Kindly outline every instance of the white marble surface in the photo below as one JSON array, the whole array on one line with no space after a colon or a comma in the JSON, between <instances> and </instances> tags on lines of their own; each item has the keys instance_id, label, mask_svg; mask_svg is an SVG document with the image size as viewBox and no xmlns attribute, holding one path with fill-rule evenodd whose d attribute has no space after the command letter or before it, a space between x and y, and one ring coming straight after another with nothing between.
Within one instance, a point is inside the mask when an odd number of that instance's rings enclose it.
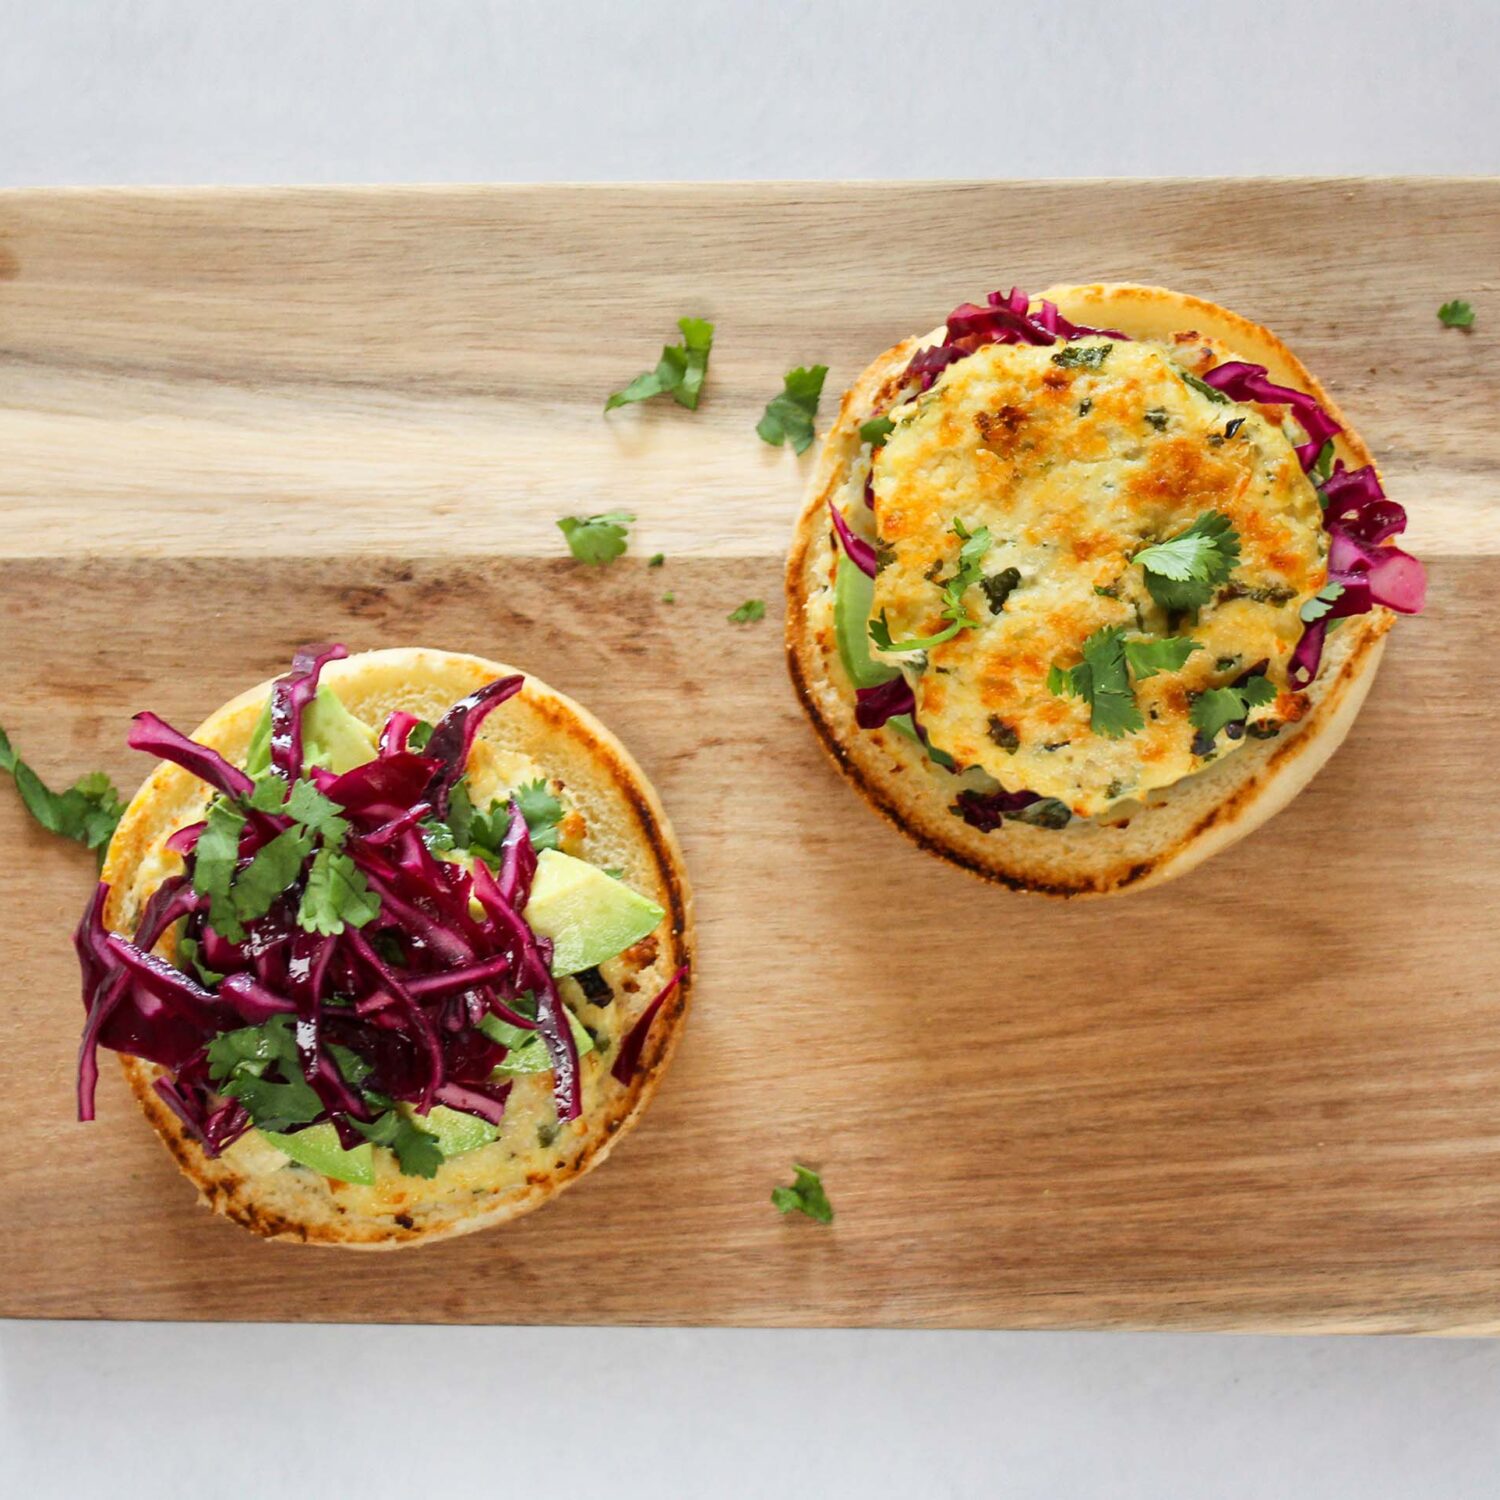
<instances>
[{"instance_id":1,"label":"white marble surface","mask_svg":"<svg viewBox=\"0 0 1500 1500\"><path fill-rule=\"evenodd\" d=\"M0 0L0 184L1397 172L1494 172L1500 168L1500 5L1357 0L1318 4L1094 3L717 3L641 0L510 4L300 0ZM29 1497L527 1494L786 1496L1383 1500L1493 1496L1500 1488L1500 1343L1074 1334L951 1334L50 1325L0 1324L0 1493Z\"/></svg>"}]
</instances>

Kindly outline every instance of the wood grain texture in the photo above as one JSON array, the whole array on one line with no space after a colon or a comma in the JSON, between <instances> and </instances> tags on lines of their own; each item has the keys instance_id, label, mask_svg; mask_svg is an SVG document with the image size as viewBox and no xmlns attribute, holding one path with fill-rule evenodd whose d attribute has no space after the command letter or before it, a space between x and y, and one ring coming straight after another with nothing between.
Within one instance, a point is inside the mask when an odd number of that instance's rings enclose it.
<instances>
[{"instance_id":1,"label":"wood grain texture","mask_svg":"<svg viewBox=\"0 0 1500 1500\"><path fill-rule=\"evenodd\" d=\"M69 932L92 879L87 856L52 842L0 795L0 1212L0 1314L87 1317L1500 1331L1500 951L1495 934L1500 806L1489 794L1500 569L1500 380L1484 295L1500 270L1500 184L1390 182L18 194L0 198L1 722L48 776L103 766L133 786L145 768L122 747L125 719L146 705L189 725L309 638L444 645L526 664L603 716L655 780L682 839L700 907L700 971L694 1015L658 1100L606 1167L538 1215L490 1234L374 1262L258 1242L202 1211L106 1066L97 1125L72 1123L72 1065L79 1015ZM801 469L752 435L760 407L791 363L827 361L830 391L887 344L990 285L1087 276L1159 279L1264 319L1324 376L1378 453L1433 569L1429 615L1400 625L1361 721L1330 767L1285 814L1183 883L1117 902L1063 907L989 889L920 853L860 807L824 760L786 685L774 615ZM643 367L687 311L719 319L709 396L696 416L667 407L600 416L602 393ZM631 558L586 572L559 557L556 515L625 505L641 515ZM794 1158L820 1164L839 1215L832 1229L779 1219L766 1200ZM1436 303L1468 293L1481 308L1473 336L1438 329ZM735 628L723 616L749 595L773 601L767 622Z\"/></svg>"}]
</instances>

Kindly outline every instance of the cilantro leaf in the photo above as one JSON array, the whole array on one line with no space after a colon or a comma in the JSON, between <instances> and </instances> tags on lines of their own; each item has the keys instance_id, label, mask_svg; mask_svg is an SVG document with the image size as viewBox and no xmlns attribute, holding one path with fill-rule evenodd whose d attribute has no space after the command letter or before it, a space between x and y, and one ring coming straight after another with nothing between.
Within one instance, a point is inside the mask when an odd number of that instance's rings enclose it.
<instances>
[{"instance_id":1,"label":"cilantro leaf","mask_svg":"<svg viewBox=\"0 0 1500 1500\"><path fill-rule=\"evenodd\" d=\"M373 1071L372 1065L363 1057L346 1046L331 1042L326 1042L326 1049L333 1058L341 1074L348 1083L357 1087L365 1081Z\"/></svg>"},{"instance_id":2,"label":"cilantro leaf","mask_svg":"<svg viewBox=\"0 0 1500 1500\"><path fill-rule=\"evenodd\" d=\"M1108 738L1119 738L1144 727L1144 720L1136 703L1128 674L1122 626L1100 628L1082 644L1083 663L1065 669L1053 664L1048 674L1047 687L1054 695L1079 697L1091 704L1090 726L1093 731Z\"/></svg>"},{"instance_id":3,"label":"cilantro leaf","mask_svg":"<svg viewBox=\"0 0 1500 1500\"><path fill-rule=\"evenodd\" d=\"M473 807L466 778L459 778L450 793L447 823L429 821L422 826L430 848L437 850L465 850L497 867L501 860L500 850L509 824L509 800L493 799L487 814ZM536 851L559 847L559 827L565 809L544 778L517 786L510 795L519 805Z\"/></svg>"},{"instance_id":4,"label":"cilantro leaf","mask_svg":"<svg viewBox=\"0 0 1500 1500\"><path fill-rule=\"evenodd\" d=\"M868 628L869 637L878 650L892 652L926 651L953 638L966 626L964 621L952 621L940 631L930 636L899 641L892 641L886 611L882 609L880 616L869 621Z\"/></svg>"},{"instance_id":5,"label":"cilantro leaf","mask_svg":"<svg viewBox=\"0 0 1500 1500\"><path fill-rule=\"evenodd\" d=\"M287 782L279 772L266 772L258 778L249 797L244 799L244 804L254 810L278 814L285 810L288 792Z\"/></svg>"},{"instance_id":6,"label":"cilantro leaf","mask_svg":"<svg viewBox=\"0 0 1500 1500\"><path fill-rule=\"evenodd\" d=\"M555 523L563 533L573 557L579 562L595 565L605 564L622 555L627 549L627 528L635 519L633 514L621 511L613 511L585 518L563 517Z\"/></svg>"},{"instance_id":7,"label":"cilantro leaf","mask_svg":"<svg viewBox=\"0 0 1500 1500\"><path fill-rule=\"evenodd\" d=\"M878 650L898 653L930 649L953 638L963 629L975 627L980 623L968 615L963 602L966 591L976 583L982 583L982 561L993 541L988 527L980 526L971 532L960 518L955 518L951 529L961 543L954 573L946 579L939 575L933 578L941 590L944 602L940 615L950 623L932 636L897 641L892 641L886 611L868 623L868 633Z\"/></svg>"},{"instance_id":8,"label":"cilantro leaf","mask_svg":"<svg viewBox=\"0 0 1500 1500\"><path fill-rule=\"evenodd\" d=\"M696 410L700 400L713 339L714 325L708 321L689 317L678 320L678 327L683 336L682 344L664 346L657 368L638 376L625 387L609 396L603 409L607 412L620 406L647 400L664 393L670 393L679 405Z\"/></svg>"},{"instance_id":9,"label":"cilantro leaf","mask_svg":"<svg viewBox=\"0 0 1500 1500\"><path fill-rule=\"evenodd\" d=\"M241 1102L258 1128L280 1132L312 1121L325 1110L322 1102L302 1073L290 1017L279 1014L261 1025L222 1033L208 1044L207 1053L210 1074L220 1092Z\"/></svg>"},{"instance_id":10,"label":"cilantro leaf","mask_svg":"<svg viewBox=\"0 0 1500 1500\"><path fill-rule=\"evenodd\" d=\"M410 730L407 737L407 749L415 753L420 753L427 745L435 731L435 725L425 720L419 720Z\"/></svg>"},{"instance_id":11,"label":"cilantro leaf","mask_svg":"<svg viewBox=\"0 0 1500 1500\"><path fill-rule=\"evenodd\" d=\"M313 836L301 826L293 826L283 831L257 851L243 871L234 880L232 894L236 917L242 923L254 921L266 915L275 901L298 877L313 847Z\"/></svg>"},{"instance_id":12,"label":"cilantro leaf","mask_svg":"<svg viewBox=\"0 0 1500 1500\"><path fill-rule=\"evenodd\" d=\"M1211 689L1200 694L1190 708L1190 720L1210 745L1220 731L1230 724L1243 721L1251 708L1274 701L1277 695L1275 686L1265 676L1252 676L1239 685Z\"/></svg>"},{"instance_id":13,"label":"cilantro leaf","mask_svg":"<svg viewBox=\"0 0 1500 1500\"><path fill-rule=\"evenodd\" d=\"M401 1170L405 1175L433 1178L445 1159L436 1137L419 1127L402 1113L392 1108L368 1123L357 1120L350 1121L370 1141L393 1151L397 1157Z\"/></svg>"},{"instance_id":14,"label":"cilantro leaf","mask_svg":"<svg viewBox=\"0 0 1500 1500\"><path fill-rule=\"evenodd\" d=\"M766 610L764 600L753 598L745 601L733 610L727 617L730 622L740 624L757 621L764 617Z\"/></svg>"},{"instance_id":15,"label":"cilantro leaf","mask_svg":"<svg viewBox=\"0 0 1500 1500\"><path fill-rule=\"evenodd\" d=\"M659 552L652 555L648 560L647 566L651 568L658 568L664 565L665 559L664 553Z\"/></svg>"},{"instance_id":16,"label":"cilantro leaf","mask_svg":"<svg viewBox=\"0 0 1500 1500\"><path fill-rule=\"evenodd\" d=\"M533 846L538 851L558 848L559 826L564 814L562 803L552 792L546 780L539 778L533 782L517 786L512 794L526 821ZM501 806L497 802L492 809L492 813Z\"/></svg>"},{"instance_id":17,"label":"cilantro leaf","mask_svg":"<svg viewBox=\"0 0 1500 1500\"><path fill-rule=\"evenodd\" d=\"M1125 656L1134 680L1143 681L1161 672L1179 672L1191 654L1201 648L1197 642L1185 637L1170 637L1156 640L1126 641L1124 646Z\"/></svg>"},{"instance_id":18,"label":"cilantro leaf","mask_svg":"<svg viewBox=\"0 0 1500 1500\"><path fill-rule=\"evenodd\" d=\"M878 448L885 442L896 424L887 417L879 416L863 422L858 430L861 441Z\"/></svg>"},{"instance_id":19,"label":"cilantro leaf","mask_svg":"<svg viewBox=\"0 0 1500 1500\"><path fill-rule=\"evenodd\" d=\"M817 365L810 368L797 368L784 375L784 390L767 403L764 414L756 429L763 441L775 447L787 441L799 456L810 446L814 437L814 424L822 388L827 372L827 366Z\"/></svg>"},{"instance_id":20,"label":"cilantro leaf","mask_svg":"<svg viewBox=\"0 0 1500 1500\"><path fill-rule=\"evenodd\" d=\"M47 787L28 764L15 753L4 730L0 728L0 770L11 774L25 808L43 828L96 851L101 864L125 806L110 779L102 772L88 773L60 794Z\"/></svg>"},{"instance_id":21,"label":"cilantro leaf","mask_svg":"<svg viewBox=\"0 0 1500 1500\"><path fill-rule=\"evenodd\" d=\"M339 806L321 792L309 780L299 779L292 787L286 803L286 812L311 832L320 835L326 844L334 846L341 845L349 827L348 822L339 815Z\"/></svg>"},{"instance_id":22,"label":"cilantro leaf","mask_svg":"<svg viewBox=\"0 0 1500 1500\"><path fill-rule=\"evenodd\" d=\"M1058 353L1052 356L1051 362L1059 367L1074 368L1099 369L1112 351L1113 343L1090 345L1068 344Z\"/></svg>"},{"instance_id":23,"label":"cilantro leaf","mask_svg":"<svg viewBox=\"0 0 1500 1500\"><path fill-rule=\"evenodd\" d=\"M1328 583L1312 598L1303 603L1299 612L1300 618L1305 623L1312 623L1326 616L1334 604L1345 592L1345 586L1334 581Z\"/></svg>"},{"instance_id":24,"label":"cilantro leaf","mask_svg":"<svg viewBox=\"0 0 1500 1500\"><path fill-rule=\"evenodd\" d=\"M1458 298L1441 304L1437 314L1440 321L1444 326L1465 329L1471 328L1475 321L1475 311L1469 302Z\"/></svg>"},{"instance_id":25,"label":"cilantro leaf","mask_svg":"<svg viewBox=\"0 0 1500 1500\"><path fill-rule=\"evenodd\" d=\"M794 1181L792 1185L775 1187L770 1195L773 1205L784 1215L795 1211L826 1225L833 1221L834 1213L818 1173L804 1166L794 1163Z\"/></svg>"},{"instance_id":26,"label":"cilantro leaf","mask_svg":"<svg viewBox=\"0 0 1500 1500\"><path fill-rule=\"evenodd\" d=\"M246 820L244 815L226 799L218 798L209 806L206 825L196 844L192 881L196 893L210 899L209 924L229 942L241 942L245 934L236 912L232 894L233 877L238 863L240 841Z\"/></svg>"},{"instance_id":27,"label":"cilantro leaf","mask_svg":"<svg viewBox=\"0 0 1500 1500\"><path fill-rule=\"evenodd\" d=\"M337 852L326 844L318 849L310 869L297 914L298 925L305 931L327 935L341 934L347 927L359 928L373 920L380 912L380 898L369 889L364 876L350 856Z\"/></svg>"},{"instance_id":28,"label":"cilantro leaf","mask_svg":"<svg viewBox=\"0 0 1500 1500\"><path fill-rule=\"evenodd\" d=\"M1137 552L1133 560L1144 569L1146 585L1158 605L1171 613L1200 608L1209 602L1216 588L1225 581L1240 559L1239 536L1228 518L1216 510L1202 513L1187 529L1175 536Z\"/></svg>"}]
</instances>

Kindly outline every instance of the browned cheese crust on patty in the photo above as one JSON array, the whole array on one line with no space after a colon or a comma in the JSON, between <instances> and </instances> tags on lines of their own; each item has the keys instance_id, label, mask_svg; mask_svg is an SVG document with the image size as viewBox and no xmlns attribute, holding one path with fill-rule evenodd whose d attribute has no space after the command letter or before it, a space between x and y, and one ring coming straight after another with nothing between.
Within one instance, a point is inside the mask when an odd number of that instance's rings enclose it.
<instances>
[{"instance_id":1,"label":"browned cheese crust on patty","mask_svg":"<svg viewBox=\"0 0 1500 1500\"><path fill-rule=\"evenodd\" d=\"M1255 406L1221 403L1189 382L1208 349L1090 338L1065 346L988 345L945 371L931 390L891 412L897 425L873 460L874 516L883 564L875 582L874 616L884 611L894 641L931 636L944 628L941 581L954 575L960 543L953 522L992 536L981 570L988 579L1014 568L1020 577L997 612L980 585L967 589L963 604L977 625L930 649L914 684L918 717L931 741L963 765L981 767L1008 789L1057 798L1087 818L1203 769L1189 715L1194 695L1263 667L1280 696L1250 718L1296 720L1306 700L1286 689L1286 665L1302 631L1298 610L1325 583L1327 544L1317 495L1284 431ZM1091 730L1089 703L1048 691L1048 668L1073 666L1090 634L1117 625L1132 639L1186 635L1200 644L1181 670L1137 680L1134 689L1145 727L1114 740ZM1170 616L1152 599L1137 552L1177 535L1212 510L1228 518L1239 538L1239 562L1197 617ZM1230 754L1238 743L1220 735L1213 754Z\"/></svg>"}]
</instances>

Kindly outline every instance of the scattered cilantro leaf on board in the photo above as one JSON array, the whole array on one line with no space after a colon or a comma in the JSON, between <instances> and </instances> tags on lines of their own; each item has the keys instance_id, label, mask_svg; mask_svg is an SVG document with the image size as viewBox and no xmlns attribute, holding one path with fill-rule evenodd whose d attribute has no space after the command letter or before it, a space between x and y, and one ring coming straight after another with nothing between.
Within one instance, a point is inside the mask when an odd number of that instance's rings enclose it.
<instances>
[{"instance_id":1,"label":"scattered cilantro leaf on board","mask_svg":"<svg viewBox=\"0 0 1500 1500\"><path fill-rule=\"evenodd\" d=\"M804 1166L794 1163L794 1184L774 1188L771 1194L771 1202L783 1215L798 1212L822 1224L833 1222L834 1213L818 1173Z\"/></svg>"},{"instance_id":2,"label":"scattered cilantro leaf on board","mask_svg":"<svg viewBox=\"0 0 1500 1500\"><path fill-rule=\"evenodd\" d=\"M1438 310L1437 315L1443 326L1465 329L1471 328L1475 322L1475 312L1471 303L1461 299L1454 299L1442 304Z\"/></svg>"},{"instance_id":3,"label":"scattered cilantro leaf on board","mask_svg":"<svg viewBox=\"0 0 1500 1500\"><path fill-rule=\"evenodd\" d=\"M763 600L753 598L745 601L730 613L726 618L732 623L741 624L761 620L764 616L767 609Z\"/></svg>"},{"instance_id":4,"label":"scattered cilantro leaf on board","mask_svg":"<svg viewBox=\"0 0 1500 1500\"><path fill-rule=\"evenodd\" d=\"M787 442L799 456L812 444L815 430L814 424L822 388L827 372L827 366L817 365L810 368L796 368L784 375L784 389L768 403L756 430L763 441L775 447Z\"/></svg>"},{"instance_id":5,"label":"scattered cilantro leaf on board","mask_svg":"<svg viewBox=\"0 0 1500 1500\"><path fill-rule=\"evenodd\" d=\"M686 317L678 320L678 327L683 336L681 344L665 346L655 369L639 375L625 387L609 396L603 409L607 412L620 406L647 400L661 394L669 394L682 406L695 410L699 404L713 340L714 325L706 320Z\"/></svg>"},{"instance_id":6,"label":"scattered cilantro leaf on board","mask_svg":"<svg viewBox=\"0 0 1500 1500\"><path fill-rule=\"evenodd\" d=\"M563 533L573 557L580 562L592 565L603 565L616 559L626 551L628 526L636 519L633 514L622 511L613 511L585 518L564 516L555 523Z\"/></svg>"},{"instance_id":7,"label":"scattered cilantro leaf on board","mask_svg":"<svg viewBox=\"0 0 1500 1500\"><path fill-rule=\"evenodd\" d=\"M0 769L13 777L17 791L28 812L45 829L96 851L100 864L125 806L110 779L102 772L88 773L60 794L47 787L28 764L16 754L4 730L0 728Z\"/></svg>"}]
</instances>

